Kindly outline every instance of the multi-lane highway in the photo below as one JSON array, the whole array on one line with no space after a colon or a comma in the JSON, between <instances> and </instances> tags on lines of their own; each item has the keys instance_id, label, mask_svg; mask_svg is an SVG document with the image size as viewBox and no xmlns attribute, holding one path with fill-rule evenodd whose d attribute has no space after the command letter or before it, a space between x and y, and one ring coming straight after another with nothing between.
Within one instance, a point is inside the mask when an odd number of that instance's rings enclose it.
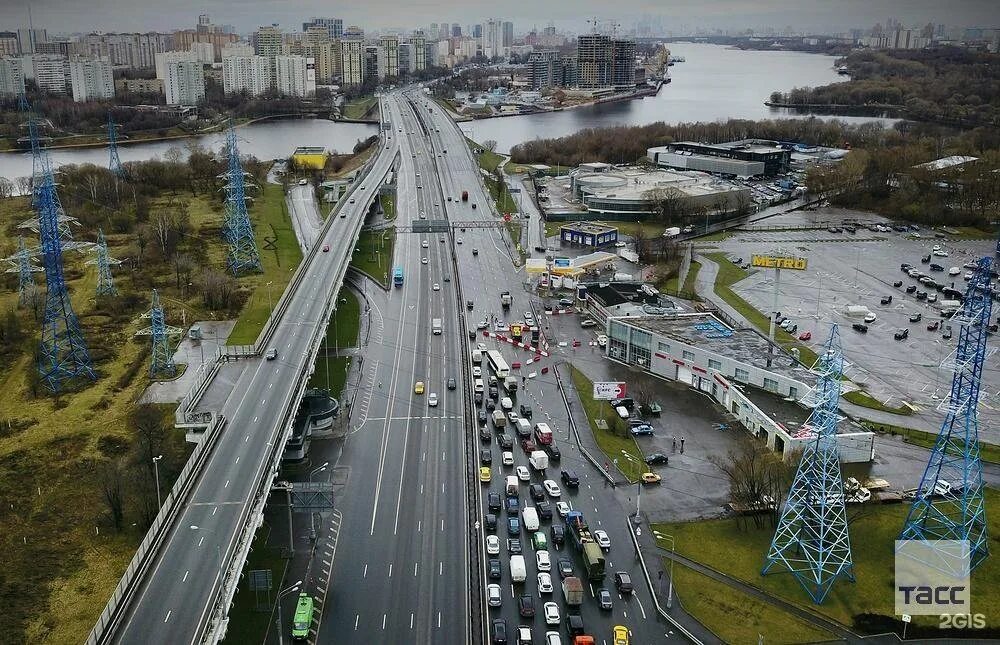
<instances>
[{"instance_id":1,"label":"multi-lane highway","mask_svg":"<svg viewBox=\"0 0 1000 645\"><path fill-rule=\"evenodd\" d=\"M317 253L309 259L300 285L291 295L288 306L274 332L269 348L277 349L276 360L258 359L240 378L221 412L228 421L217 443L150 572L115 635L122 643L189 643L201 640L219 591L223 567L233 559L242 530L252 521L249 515L263 474L274 465L270 461L271 449L287 425L282 413L301 375L310 368L310 345L326 313L327 303L338 287L331 278L341 273L353 248L352 242L364 216L372 194L389 169L398 151L396 142L389 142L389 149L381 148L367 178L354 188L355 203L344 205L345 218L336 218L318 240L331 245L330 253Z\"/></svg>"}]
</instances>

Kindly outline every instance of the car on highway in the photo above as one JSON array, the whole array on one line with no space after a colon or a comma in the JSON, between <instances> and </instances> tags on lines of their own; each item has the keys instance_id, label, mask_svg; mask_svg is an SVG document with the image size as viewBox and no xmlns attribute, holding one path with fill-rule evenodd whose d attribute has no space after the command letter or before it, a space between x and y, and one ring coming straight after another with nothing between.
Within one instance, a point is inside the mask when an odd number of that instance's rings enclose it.
<instances>
[{"instance_id":1,"label":"car on highway","mask_svg":"<svg viewBox=\"0 0 1000 645\"><path fill-rule=\"evenodd\" d=\"M545 640L544 645L562 645L561 637L558 632L553 631L549 631L545 633Z\"/></svg>"},{"instance_id":2,"label":"car on highway","mask_svg":"<svg viewBox=\"0 0 1000 645\"><path fill-rule=\"evenodd\" d=\"M488 535L485 542L486 544L486 550L487 554L492 555L498 555L500 551L500 542L499 538L495 535Z\"/></svg>"},{"instance_id":3,"label":"car on highway","mask_svg":"<svg viewBox=\"0 0 1000 645\"><path fill-rule=\"evenodd\" d=\"M532 499L537 502L543 501L545 498L545 489L541 485L536 483L532 483L529 487L529 494Z\"/></svg>"},{"instance_id":4,"label":"car on highway","mask_svg":"<svg viewBox=\"0 0 1000 645\"><path fill-rule=\"evenodd\" d=\"M477 248L473 248L472 251L473 256L478 256L479 252Z\"/></svg>"},{"instance_id":5,"label":"car on highway","mask_svg":"<svg viewBox=\"0 0 1000 645\"><path fill-rule=\"evenodd\" d=\"M484 522L485 528L490 531L495 531L497 527L497 518L496 514L492 513L486 513L485 515Z\"/></svg>"},{"instance_id":6,"label":"car on highway","mask_svg":"<svg viewBox=\"0 0 1000 645\"><path fill-rule=\"evenodd\" d=\"M488 321L484 320L482 320L477 323L477 329L482 330L483 330L487 329L489 325Z\"/></svg>"},{"instance_id":7,"label":"car on highway","mask_svg":"<svg viewBox=\"0 0 1000 645\"><path fill-rule=\"evenodd\" d=\"M535 616L535 610L532 595L524 594L518 598L518 610L521 617L529 618Z\"/></svg>"},{"instance_id":8,"label":"car on highway","mask_svg":"<svg viewBox=\"0 0 1000 645\"><path fill-rule=\"evenodd\" d=\"M543 613L546 625L560 625L560 617L559 606L554 602L548 602L543 605Z\"/></svg>"},{"instance_id":9,"label":"car on highway","mask_svg":"<svg viewBox=\"0 0 1000 645\"><path fill-rule=\"evenodd\" d=\"M480 461L482 465L487 465L491 464L492 460L492 453L490 449L486 448L480 450Z\"/></svg>"},{"instance_id":10,"label":"car on highway","mask_svg":"<svg viewBox=\"0 0 1000 645\"><path fill-rule=\"evenodd\" d=\"M488 509L493 512L498 512L502 509L501 499L499 493L492 492L488 494Z\"/></svg>"},{"instance_id":11,"label":"car on highway","mask_svg":"<svg viewBox=\"0 0 1000 645\"><path fill-rule=\"evenodd\" d=\"M414 388L414 393L419 395L424 393L425 389L424 381L416 381Z\"/></svg>"},{"instance_id":12,"label":"car on highway","mask_svg":"<svg viewBox=\"0 0 1000 645\"><path fill-rule=\"evenodd\" d=\"M546 493L553 498L557 498L561 497L561 489L555 481L550 479L543 480L543 485Z\"/></svg>"},{"instance_id":13,"label":"car on highway","mask_svg":"<svg viewBox=\"0 0 1000 645\"><path fill-rule=\"evenodd\" d=\"M862 323L854 323L851 328L860 333L868 333L868 326Z\"/></svg>"},{"instance_id":14,"label":"car on highway","mask_svg":"<svg viewBox=\"0 0 1000 645\"><path fill-rule=\"evenodd\" d=\"M611 547L611 541L606 531L599 529L593 532L594 539L598 545L603 551L608 552Z\"/></svg>"},{"instance_id":15,"label":"car on highway","mask_svg":"<svg viewBox=\"0 0 1000 645\"><path fill-rule=\"evenodd\" d=\"M940 322L936 321L927 325L927 330L930 331L935 331L939 330Z\"/></svg>"},{"instance_id":16,"label":"car on highway","mask_svg":"<svg viewBox=\"0 0 1000 645\"><path fill-rule=\"evenodd\" d=\"M421 243L421 248L428 248L429 246L429 242L426 240L422 240Z\"/></svg>"},{"instance_id":17,"label":"car on highway","mask_svg":"<svg viewBox=\"0 0 1000 645\"><path fill-rule=\"evenodd\" d=\"M627 572L619 571L614 573L614 582L617 590L623 595L629 595L633 593L633 585L630 576Z\"/></svg>"},{"instance_id":18,"label":"car on highway","mask_svg":"<svg viewBox=\"0 0 1000 645\"><path fill-rule=\"evenodd\" d=\"M493 645L507 645L508 642L507 637L507 627L505 619L495 619L492 621L491 634L491 638Z\"/></svg>"},{"instance_id":19,"label":"car on highway","mask_svg":"<svg viewBox=\"0 0 1000 645\"><path fill-rule=\"evenodd\" d=\"M599 347L604 347L606 346L608 341L608 337L604 334L599 334L597 337L597 342Z\"/></svg>"},{"instance_id":20,"label":"car on highway","mask_svg":"<svg viewBox=\"0 0 1000 645\"><path fill-rule=\"evenodd\" d=\"M463 239L460 237L459 236L456 240L457 245L458 244L462 244L463 243Z\"/></svg>"},{"instance_id":21,"label":"car on highway","mask_svg":"<svg viewBox=\"0 0 1000 645\"><path fill-rule=\"evenodd\" d=\"M325 252L329 252L330 248L329 244L324 244L322 248L322 251Z\"/></svg>"},{"instance_id":22,"label":"car on highway","mask_svg":"<svg viewBox=\"0 0 1000 645\"><path fill-rule=\"evenodd\" d=\"M490 467L484 466L479 469L479 478L482 483L489 483L491 480L491 471Z\"/></svg>"},{"instance_id":23,"label":"car on highway","mask_svg":"<svg viewBox=\"0 0 1000 645\"><path fill-rule=\"evenodd\" d=\"M892 303L892 299L893 299L891 295L887 296L883 296L880 300L880 304L883 305L888 305Z\"/></svg>"},{"instance_id":24,"label":"car on highway","mask_svg":"<svg viewBox=\"0 0 1000 645\"><path fill-rule=\"evenodd\" d=\"M480 366L473 366L472 370L472 374L474 378L481 378L482 376L482 370Z\"/></svg>"},{"instance_id":25,"label":"car on highway","mask_svg":"<svg viewBox=\"0 0 1000 645\"><path fill-rule=\"evenodd\" d=\"M613 629L613 638L612 645L629 645L629 641L630 631L625 627L617 624Z\"/></svg>"},{"instance_id":26,"label":"car on highway","mask_svg":"<svg viewBox=\"0 0 1000 645\"><path fill-rule=\"evenodd\" d=\"M487 595L488 605L491 607L498 607L502 606L502 595L500 585L492 583L487 586Z\"/></svg>"},{"instance_id":27,"label":"car on highway","mask_svg":"<svg viewBox=\"0 0 1000 645\"><path fill-rule=\"evenodd\" d=\"M522 417L529 419L532 417L532 408L528 405L522 403L519 406L519 412Z\"/></svg>"},{"instance_id":28,"label":"car on highway","mask_svg":"<svg viewBox=\"0 0 1000 645\"><path fill-rule=\"evenodd\" d=\"M520 523L518 517L508 517L508 534L514 536L520 535Z\"/></svg>"},{"instance_id":29,"label":"car on highway","mask_svg":"<svg viewBox=\"0 0 1000 645\"><path fill-rule=\"evenodd\" d=\"M307 179L300 179L298 183L298 185L303 186L307 185L308 183Z\"/></svg>"},{"instance_id":30,"label":"car on highway","mask_svg":"<svg viewBox=\"0 0 1000 645\"><path fill-rule=\"evenodd\" d=\"M522 552L522 548L520 540L516 538L507 538L507 548L510 555L520 555Z\"/></svg>"},{"instance_id":31,"label":"car on highway","mask_svg":"<svg viewBox=\"0 0 1000 645\"><path fill-rule=\"evenodd\" d=\"M645 484L657 484L661 483L661 477L658 473L646 472L641 475L642 482Z\"/></svg>"},{"instance_id":32,"label":"car on highway","mask_svg":"<svg viewBox=\"0 0 1000 645\"><path fill-rule=\"evenodd\" d=\"M562 469L560 475L562 483L570 488L579 488L579 478L574 470L566 469Z\"/></svg>"},{"instance_id":33,"label":"car on highway","mask_svg":"<svg viewBox=\"0 0 1000 645\"><path fill-rule=\"evenodd\" d=\"M600 609L607 611L612 610L612 597L608 589L602 587L597 592L597 598Z\"/></svg>"},{"instance_id":34,"label":"car on highway","mask_svg":"<svg viewBox=\"0 0 1000 645\"><path fill-rule=\"evenodd\" d=\"M497 442L501 449L506 450L510 450L513 446L513 441L511 437L505 433L502 433L497 436Z\"/></svg>"},{"instance_id":35,"label":"car on highway","mask_svg":"<svg viewBox=\"0 0 1000 645\"><path fill-rule=\"evenodd\" d=\"M904 328L897 330L894 334L894 340L901 341L908 338L909 333L909 329Z\"/></svg>"},{"instance_id":36,"label":"car on highway","mask_svg":"<svg viewBox=\"0 0 1000 645\"><path fill-rule=\"evenodd\" d=\"M591 319L587 319L585 320L584 320L580 323L581 327L587 328L596 326L598 323L595 321Z\"/></svg>"},{"instance_id":37,"label":"car on highway","mask_svg":"<svg viewBox=\"0 0 1000 645\"><path fill-rule=\"evenodd\" d=\"M562 298L557 302L561 306L568 307L574 305L574 301L572 299L568 298Z\"/></svg>"},{"instance_id":38,"label":"car on highway","mask_svg":"<svg viewBox=\"0 0 1000 645\"><path fill-rule=\"evenodd\" d=\"M549 594L553 593L553 586L551 576L551 574L547 572L539 572L537 575L537 580L538 592L541 594Z\"/></svg>"},{"instance_id":39,"label":"car on highway","mask_svg":"<svg viewBox=\"0 0 1000 645\"><path fill-rule=\"evenodd\" d=\"M488 562L488 575L490 579L499 580L502 576L502 571L501 564L499 559L491 558Z\"/></svg>"},{"instance_id":40,"label":"car on highway","mask_svg":"<svg viewBox=\"0 0 1000 645\"><path fill-rule=\"evenodd\" d=\"M432 288L433 291L439 291L440 289L440 287L438 283L433 283Z\"/></svg>"},{"instance_id":41,"label":"car on highway","mask_svg":"<svg viewBox=\"0 0 1000 645\"><path fill-rule=\"evenodd\" d=\"M503 466L509 467L514 465L514 459L512 451L502 451L502 462Z\"/></svg>"},{"instance_id":42,"label":"car on highway","mask_svg":"<svg viewBox=\"0 0 1000 645\"><path fill-rule=\"evenodd\" d=\"M277 355L277 349L271 348L266 352L265 356L265 360L269 361L276 359Z\"/></svg>"},{"instance_id":43,"label":"car on highway","mask_svg":"<svg viewBox=\"0 0 1000 645\"><path fill-rule=\"evenodd\" d=\"M914 285L910 285L906 287L905 292L909 294L915 293L917 289L918 288Z\"/></svg>"},{"instance_id":44,"label":"car on highway","mask_svg":"<svg viewBox=\"0 0 1000 645\"><path fill-rule=\"evenodd\" d=\"M446 382L446 386L448 390L455 390L457 386L457 383L455 378L453 377L449 377Z\"/></svg>"},{"instance_id":45,"label":"car on highway","mask_svg":"<svg viewBox=\"0 0 1000 645\"><path fill-rule=\"evenodd\" d=\"M424 258L421 258L421 264L425 265L428 264L428 260L426 257L422 257Z\"/></svg>"},{"instance_id":46,"label":"car on highway","mask_svg":"<svg viewBox=\"0 0 1000 645\"><path fill-rule=\"evenodd\" d=\"M932 256L933 255L937 257L948 257L949 255L947 251L941 250L940 249L932 252Z\"/></svg>"},{"instance_id":47,"label":"car on highway","mask_svg":"<svg viewBox=\"0 0 1000 645\"><path fill-rule=\"evenodd\" d=\"M562 524L556 523L550 527L551 541L557 547L563 545L565 538L565 528Z\"/></svg>"},{"instance_id":48,"label":"car on highway","mask_svg":"<svg viewBox=\"0 0 1000 645\"><path fill-rule=\"evenodd\" d=\"M438 403L438 397L436 393L433 392L428 395L428 406L433 407L437 407Z\"/></svg>"},{"instance_id":49,"label":"car on highway","mask_svg":"<svg viewBox=\"0 0 1000 645\"><path fill-rule=\"evenodd\" d=\"M517 514L519 507L519 501L518 497L514 496L508 496L506 500L506 509L509 514Z\"/></svg>"},{"instance_id":50,"label":"car on highway","mask_svg":"<svg viewBox=\"0 0 1000 645\"><path fill-rule=\"evenodd\" d=\"M556 508L558 513L561 517L565 518L572 509L568 502L562 501L556 502Z\"/></svg>"},{"instance_id":51,"label":"car on highway","mask_svg":"<svg viewBox=\"0 0 1000 645\"><path fill-rule=\"evenodd\" d=\"M487 422L487 416L484 410L479 410L477 413L477 418L479 425L484 426ZM481 393L475 393L480 398L476 401L478 406L481 402Z\"/></svg>"},{"instance_id":52,"label":"car on highway","mask_svg":"<svg viewBox=\"0 0 1000 645\"><path fill-rule=\"evenodd\" d=\"M536 551L548 549L547 539L542 531L537 531L532 534L532 546ZM546 571L551 570L551 564L548 569L540 569Z\"/></svg>"},{"instance_id":53,"label":"car on highway","mask_svg":"<svg viewBox=\"0 0 1000 645\"><path fill-rule=\"evenodd\" d=\"M535 552L535 563L538 567L538 571L552 571L552 562L548 551L540 550Z\"/></svg>"},{"instance_id":54,"label":"car on highway","mask_svg":"<svg viewBox=\"0 0 1000 645\"><path fill-rule=\"evenodd\" d=\"M530 473L529 469L525 466L521 465L522 466L517 466L515 470L517 478L521 481L530 481Z\"/></svg>"}]
</instances>

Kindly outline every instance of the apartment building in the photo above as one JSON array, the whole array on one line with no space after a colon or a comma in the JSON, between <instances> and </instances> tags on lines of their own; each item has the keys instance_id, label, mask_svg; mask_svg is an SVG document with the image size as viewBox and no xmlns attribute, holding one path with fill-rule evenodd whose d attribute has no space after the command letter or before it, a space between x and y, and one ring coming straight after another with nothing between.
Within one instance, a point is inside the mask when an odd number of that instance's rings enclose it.
<instances>
[{"instance_id":1,"label":"apartment building","mask_svg":"<svg viewBox=\"0 0 1000 645\"><path fill-rule=\"evenodd\" d=\"M396 78L400 76L399 55L399 38L395 35L384 35L379 40L378 75L380 79L389 78Z\"/></svg>"},{"instance_id":2,"label":"apartment building","mask_svg":"<svg viewBox=\"0 0 1000 645\"><path fill-rule=\"evenodd\" d=\"M198 62L198 56L196 52L192 51L169 51L155 54L154 59L154 65L156 78L162 80L166 80L167 71L167 67L170 63L181 62Z\"/></svg>"},{"instance_id":3,"label":"apartment building","mask_svg":"<svg viewBox=\"0 0 1000 645\"><path fill-rule=\"evenodd\" d=\"M102 99L108 99L114 97L114 81L111 60L106 57L90 58L79 57L69 60L69 70L73 99L77 102L83 102Z\"/></svg>"},{"instance_id":4,"label":"apartment building","mask_svg":"<svg viewBox=\"0 0 1000 645\"><path fill-rule=\"evenodd\" d=\"M13 97L21 95L25 93L25 79L22 60L19 58L11 56L0 56L0 97Z\"/></svg>"},{"instance_id":5,"label":"apartment building","mask_svg":"<svg viewBox=\"0 0 1000 645\"><path fill-rule=\"evenodd\" d=\"M287 96L305 97L314 95L316 88L315 59L301 56L277 56L274 60L274 66L277 92Z\"/></svg>"},{"instance_id":6,"label":"apartment building","mask_svg":"<svg viewBox=\"0 0 1000 645\"><path fill-rule=\"evenodd\" d=\"M348 37L341 41L341 71L342 81L344 85L360 85L364 82L365 76L365 44L363 38Z\"/></svg>"},{"instance_id":7,"label":"apartment building","mask_svg":"<svg viewBox=\"0 0 1000 645\"><path fill-rule=\"evenodd\" d=\"M228 94L245 91L254 96L262 94L271 88L271 60L262 56L234 56L223 59L222 63L224 92Z\"/></svg>"},{"instance_id":8,"label":"apartment building","mask_svg":"<svg viewBox=\"0 0 1000 645\"><path fill-rule=\"evenodd\" d=\"M166 77L164 81L164 90L167 105L195 106L205 97L205 80L203 63L196 61L176 61L168 64Z\"/></svg>"}]
</instances>

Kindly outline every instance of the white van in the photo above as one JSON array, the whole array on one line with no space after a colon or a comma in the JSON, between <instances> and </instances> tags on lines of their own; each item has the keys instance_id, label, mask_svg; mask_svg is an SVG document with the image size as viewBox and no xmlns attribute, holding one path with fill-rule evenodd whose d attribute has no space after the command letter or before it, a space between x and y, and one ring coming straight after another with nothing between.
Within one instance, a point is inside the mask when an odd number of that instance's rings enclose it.
<instances>
[{"instance_id":1,"label":"white van","mask_svg":"<svg viewBox=\"0 0 1000 645\"><path fill-rule=\"evenodd\" d=\"M475 379L474 384L474 392L482 393L484 390L484 382L480 377L479 379Z\"/></svg>"},{"instance_id":2,"label":"white van","mask_svg":"<svg viewBox=\"0 0 1000 645\"><path fill-rule=\"evenodd\" d=\"M473 364L478 365L482 363L482 351L478 349L473 349L471 355Z\"/></svg>"},{"instance_id":3,"label":"white van","mask_svg":"<svg viewBox=\"0 0 1000 645\"><path fill-rule=\"evenodd\" d=\"M531 432L531 425L529 421L523 417L519 417L517 420L518 429L517 432L520 436L529 436Z\"/></svg>"},{"instance_id":4,"label":"white van","mask_svg":"<svg viewBox=\"0 0 1000 645\"><path fill-rule=\"evenodd\" d=\"M501 406L503 410L509 411L513 409L513 404L512 400L508 397L502 397L500 401Z\"/></svg>"},{"instance_id":5,"label":"white van","mask_svg":"<svg viewBox=\"0 0 1000 645\"><path fill-rule=\"evenodd\" d=\"M525 561L523 555L514 555L510 557L510 568L512 580L514 582L524 582L526 579L526 572Z\"/></svg>"},{"instance_id":6,"label":"white van","mask_svg":"<svg viewBox=\"0 0 1000 645\"><path fill-rule=\"evenodd\" d=\"M519 495L519 484L518 480L516 476L511 475L506 477L506 495L516 497Z\"/></svg>"},{"instance_id":7,"label":"white van","mask_svg":"<svg viewBox=\"0 0 1000 645\"><path fill-rule=\"evenodd\" d=\"M619 417L624 420L628 420L630 416L627 408L623 406L617 406L615 409Z\"/></svg>"},{"instance_id":8,"label":"white van","mask_svg":"<svg viewBox=\"0 0 1000 645\"><path fill-rule=\"evenodd\" d=\"M522 509L522 517L525 529L531 532L537 531L539 528L539 520L536 509L530 506L527 506Z\"/></svg>"}]
</instances>

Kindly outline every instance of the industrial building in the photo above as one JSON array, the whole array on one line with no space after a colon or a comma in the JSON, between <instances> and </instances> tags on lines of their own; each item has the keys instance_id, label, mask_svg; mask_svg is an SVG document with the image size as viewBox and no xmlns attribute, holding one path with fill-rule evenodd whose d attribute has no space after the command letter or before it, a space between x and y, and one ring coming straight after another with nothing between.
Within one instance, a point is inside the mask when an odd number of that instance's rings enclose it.
<instances>
[{"instance_id":1,"label":"industrial building","mask_svg":"<svg viewBox=\"0 0 1000 645\"><path fill-rule=\"evenodd\" d=\"M614 244L618 241L618 228L590 222L576 222L560 226L560 241L567 243L590 247L595 249Z\"/></svg>"},{"instance_id":2,"label":"industrial building","mask_svg":"<svg viewBox=\"0 0 1000 645\"><path fill-rule=\"evenodd\" d=\"M792 151L774 141L749 139L719 144L704 144L692 142L679 142L647 149L647 156L652 162L665 167L734 175L739 177L772 176L788 172Z\"/></svg>"},{"instance_id":3,"label":"industrial building","mask_svg":"<svg viewBox=\"0 0 1000 645\"><path fill-rule=\"evenodd\" d=\"M607 164L584 164L570 174L570 187L572 198L584 206L590 216L601 219L626 220L639 220L656 214L659 208L654 198L658 192L675 196L679 207L689 211L701 208L720 211L734 210L751 199L748 188L703 173L695 172L680 172L661 169L652 171L636 167L614 167Z\"/></svg>"},{"instance_id":4,"label":"industrial building","mask_svg":"<svg viewBox=\"0 0 1000 645\"><path fill-rule=\"evenodd\" d=\"M639 315L608 318L606 357L665 379L681 382L711 397L752 434L762 440L772 449L786 457L802 447L814 435L812 429L803 425L809 413L805 407L794 406L798 413L785 411L777 415L769 412L776 404L808 401L817 379L809 370L781 348L753 329L732 329L710 313L684 313L673 315ZM871 462L874 458L874 433L850 422L841 422L837 436L841 460L845 463Z\"/></svg>"},{"instance_id":5,"label":"industrial building","mask_svg":"<svg viewBox=\"0 0 1000 645\"><path fill-rule=\"evenodd\" d=\"M317 147L308 146L296 148L292 155L292 162L296 167L301 168L321 169L325 166L328 156L328 151L323 147L319 146Z\"/></svg>"}]
</instances>

